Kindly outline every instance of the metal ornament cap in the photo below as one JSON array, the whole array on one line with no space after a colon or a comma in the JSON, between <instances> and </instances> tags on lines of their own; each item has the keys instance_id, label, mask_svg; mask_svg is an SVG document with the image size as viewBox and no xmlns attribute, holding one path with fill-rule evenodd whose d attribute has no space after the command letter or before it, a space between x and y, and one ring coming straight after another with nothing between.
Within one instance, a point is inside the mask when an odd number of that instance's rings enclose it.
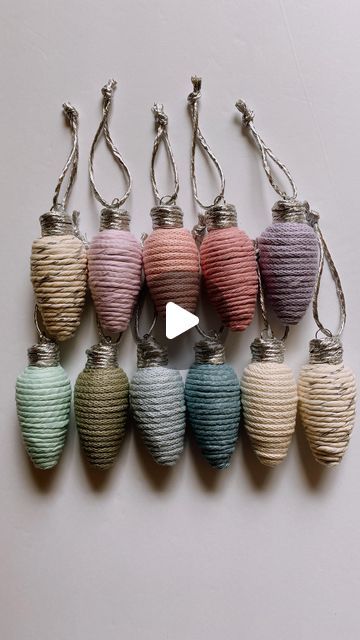
<instances>
[{"instance_id":1,"label":"metal ornament cap","mask_svg":"<svg viewBox=\"0 0 360 640\"><path fill-rule=\"evenodd\" d=\"M173 204L169 205L163 205L161 204L152 208L150 213L152 220L153 231L160 228L170 228L168 229L183 228L183 213L181 209L178 205Z\"/></svg>"},{"instance_id":2,"label":"metal ornament cap","mask_svg":"<svg viewBox=\"0 0 360 640\"><path fill-rule=\"evenodd\" d=\"M40 216L40 221L41 231L42 237L47 236L75 235L73 223L72 218L64 211L60 211L56 210L54 211L50 211L45 213Z\"/></svg>"},{"instance_id":3,"label":"metal ornament cap","mask_svg":"<svg viewBox=\"0 0 360 640\"><path fill-rule=\"evenodd\" d=\"M28 349L28 357L30 366L42 367L46 367L57 366L60 361L60 353L59 346L54 342L48 340L44 340L32 346Z\"/></svg>"},{"instance_id":4,"label":"metal ornament cap","mask_svg":"<svg viewBox=\"0 0 360 640\"><path fill-rule=\"evenodd\" d=\"M130 215L127 210L109 208L105 208L101 210L100 219L100 231L109 229L129 231L130 229Z\"/></svg>"},{"instance_id":5,"label":"metal ornament cap","mask_svg":"<svg viewBox=\"0 0 360 640\"><path fill-rule=\"evenodd\" d=\"M206 210L205 219L206 224L208 231L215 229L220 229L232 227L237 227L237 214L235 206L231 204L225 203L217 204L211 207Z\"/></svg>"}]
</instances>

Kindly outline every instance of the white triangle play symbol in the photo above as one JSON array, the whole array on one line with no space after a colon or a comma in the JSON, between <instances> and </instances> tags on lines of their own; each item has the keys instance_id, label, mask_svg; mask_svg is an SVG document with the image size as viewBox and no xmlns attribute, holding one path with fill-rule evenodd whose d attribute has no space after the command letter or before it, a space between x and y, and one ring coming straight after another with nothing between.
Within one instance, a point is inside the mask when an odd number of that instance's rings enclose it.
<instances>
[{"instance_id":1,"label":"white triangle play symbol","mask_svg":"<svg viewBox=\"0 0 360 640\"><path fill-rule=\"evenodd\" d=\"M176 337L197 325L199 322L199 318L180 306L172 302L168 302L166 305L166 336L168 339L172 339Z\"/></svg>"}]
</instances>

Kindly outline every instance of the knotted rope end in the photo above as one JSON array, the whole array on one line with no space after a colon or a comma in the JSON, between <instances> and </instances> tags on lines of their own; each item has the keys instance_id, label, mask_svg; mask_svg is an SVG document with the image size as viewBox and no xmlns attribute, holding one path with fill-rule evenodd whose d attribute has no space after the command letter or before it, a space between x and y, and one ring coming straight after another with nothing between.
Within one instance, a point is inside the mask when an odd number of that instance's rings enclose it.
<instances>
[{"instance_id":1,"label":"knotted rope end","mask_svg":"<svg viewBox=\"0 0 360 640\"><path fill-rule=\"evenodd\" d=\"M153 107L152 108L152 112L154 115L155 119L155 123L157 127L161 127L165 129L168 125L168 117L165 112L163 104L159 103L154 103Z\"/></svg>"},{"instance_id":2,"label":"knotted rope end","mask_svg":"<svg viewBox=\"0 0 360 640\"><path fill-rule=\"evenodd\" d=\"M69 102L67 102L62 105L64 115L65 115L69 122L73 122L77 123L79 118L79 114L78 110Z\"/></svg>"},{"instance_id":3,"label":"knotted rope end","mask_svg":"<svg viewBox=\"0 0 360 640\"><path fill-rule=\"evenodd\" d=\"M246 128L253 121L255 116L254 111L252 111L242 99L239 99L235 104L235 106L242 115L243 117L243 124Z\"/></svg>"},{"instance_id":4,"label":"knotted rope end","mask_svg":"<svg viewBox=\"0 0 360 640\"><path fill-rule=\"evenodd\" d=\"M191 106L192 105L200 98L201 94L202 78L195 75L191 77L191 81L193 85L193 90L188 96L188 102Z\"/></svg>"},{"instance_id":5,"label":"knotted rope end","mask_svg":"<svg viewBox=\"0 0 360 640\"><path fill-rule=\"evenodd\" d=\"M112 79L110 79L107 83L101 90L103 97L108 99L109 101L111 98L113 93L117 86L117 84L116 80Z\"/></svg>"}]
</instances>

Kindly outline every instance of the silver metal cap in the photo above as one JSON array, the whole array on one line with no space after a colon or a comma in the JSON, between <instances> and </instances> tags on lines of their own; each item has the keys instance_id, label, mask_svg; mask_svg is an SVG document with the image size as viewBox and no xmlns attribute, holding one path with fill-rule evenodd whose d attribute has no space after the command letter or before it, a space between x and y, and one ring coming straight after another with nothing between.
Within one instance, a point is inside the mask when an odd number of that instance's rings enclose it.
<instances>
[{"instance_id":1,"label":"silver metal cap","mask_svg":"<svg viewBox=\"0 0 360 640\"><path fill-rule=\"evenodd\" d=\"M130 227L130 217L129 213L125 210L105 208L101 211L100 218L100 231L109 229L129 231Z\"/></svg>"}]
</instances>

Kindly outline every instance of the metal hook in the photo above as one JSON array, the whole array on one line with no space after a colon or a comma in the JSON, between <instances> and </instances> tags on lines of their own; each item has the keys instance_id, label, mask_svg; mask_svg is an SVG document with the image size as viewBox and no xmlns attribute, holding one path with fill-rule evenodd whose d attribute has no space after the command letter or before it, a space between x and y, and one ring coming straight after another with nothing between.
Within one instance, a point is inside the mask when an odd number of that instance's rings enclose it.
<instances>
[{"instance_id":1,"label":"metal hook","mask_svg":"<svg viewBox=\"0 0 360 640\"><path fill-rule=\"evenodd\" d=\"M145 279L144 281L139 296L135 311L135 323L134 321L135 332L137 343L141 340L150 336L155 326L157 319L157 313L154 305L153 317L150 325L148 329L142 337L140 334L140 317L143 310L144 305L148 288Z\"/></svg>"}]
</instances>

